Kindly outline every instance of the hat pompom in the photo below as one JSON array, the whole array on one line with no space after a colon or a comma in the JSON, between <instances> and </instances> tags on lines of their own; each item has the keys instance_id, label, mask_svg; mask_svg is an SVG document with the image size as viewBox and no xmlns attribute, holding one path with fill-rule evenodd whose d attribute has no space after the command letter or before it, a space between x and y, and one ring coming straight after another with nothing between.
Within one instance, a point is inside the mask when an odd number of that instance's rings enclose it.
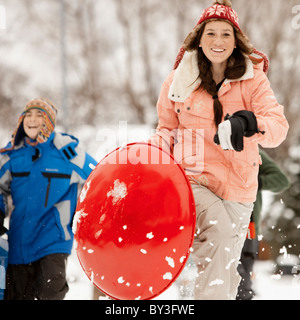
<instances>
[{"instance_id":1,"label":"hat pompom","mask_svg":"<svg viewBox=\"0 0 300 320\"><path fill-rule=\"evenodd\" d=\"M232 8L232 4L230 0L217 0L213 2L213 5L216 5L217 4L226 6Z\"/></svg>"}]
</instances>

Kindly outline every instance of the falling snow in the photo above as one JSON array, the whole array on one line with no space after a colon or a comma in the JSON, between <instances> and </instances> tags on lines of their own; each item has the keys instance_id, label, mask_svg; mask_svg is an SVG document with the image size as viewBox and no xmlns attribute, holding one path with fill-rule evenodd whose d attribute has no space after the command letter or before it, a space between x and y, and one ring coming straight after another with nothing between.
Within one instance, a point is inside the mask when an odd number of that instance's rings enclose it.
<instances>
[{"instance_id":1,"label":"falling snow","mask_svg":"<svg viewBox=\"0 0 300 320\"><path fill-rule=\"evenodd\" d=\"M214 286L223 285L224 283L224 281L219 279L217 279L215 280L211 282L210 282L209 286Z\"/></svg>"},{"instance_id":2,"label":"falling snow","mask_svg":"<svg viewBox=\"0 0 300 320\"><path fill-rule=\"evenodd\" d=\"M262 241L263 239L263 235L258 235L258 241Z\"/></svg>"},{"instance_id":3,"label":"falling snow","mask_svg":"<svg viewBox=\"0 0 300 320\"><path fill-rule=\"evenodd\" d=\"M235 261L235 259L232 259L227 265L225 268L227 270L229 270L231 266Z\"/></svg>"},{"instance_id":4,"label":"falling snow","mask_svg":"<svg viewBox=\"0 0 300 320\"><path fill-rule=\"evenodd\" d=\"M94 164L90 163L89 162L89 166L93 171L96 167Z\"/></svg>"},{"instance_id":5,"label":"falling snow","mask_svg":"<svg viewBox=\"0 0 300 320\"><path fill-rule=\"evenodd\" d=\"M279 253L283 254L285 258L286 256L287 258L287 250L285 246L283 246L279 251Z\"/></svg>"}]
</instances>

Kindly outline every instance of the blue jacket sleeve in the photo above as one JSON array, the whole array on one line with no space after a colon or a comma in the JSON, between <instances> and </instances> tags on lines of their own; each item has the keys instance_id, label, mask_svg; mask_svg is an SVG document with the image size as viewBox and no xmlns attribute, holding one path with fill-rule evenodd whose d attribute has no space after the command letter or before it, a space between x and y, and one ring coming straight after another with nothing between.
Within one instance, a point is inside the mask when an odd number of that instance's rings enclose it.
<instances>
[{"instance_id":1,"label":"blue jacket sleeve","mask_svg":"<svg viewBox=\"0 0 300 320\"><path fill-rule=\"evenodd\" d=\"M10 194L10 187L12 179L10 168L9 164L10 158L7 154L0 154L0 211L6 215L7 215L8 211L7 198Z\"/></svg>"},{"instance_id":2,"label":"blue jacket sleeve","mask_svg":"<svg viewBox=\"0 0 300 320\"><path fill-rule=\"evenodd\" d=\"M77 156L72 160L71 161L75 166L74 170L80 175L83 180L86 180L97 164L96 160L91 156L87 153L83 151L79 149L79 147L75 149L77 154ZM78 158L78 159L75 158L79 157ZM84 159L83 161L81 160Z\"/></svg>"},{"instance_id":3,"label":"blue jacket sleeve","mask_svg":"<svg viewBox=\"0 0 300 320\"><path fill-rule=\"evenodd\" d=\"M54 141L55 146L60 152L62 156L74 166L74 170L79 176L83 181L80 182L84 182L93 170L97 164L96 160L94 159L79 146L79 141L75 137L65 134L56 134Z\"/></svg>"}]
</instances>

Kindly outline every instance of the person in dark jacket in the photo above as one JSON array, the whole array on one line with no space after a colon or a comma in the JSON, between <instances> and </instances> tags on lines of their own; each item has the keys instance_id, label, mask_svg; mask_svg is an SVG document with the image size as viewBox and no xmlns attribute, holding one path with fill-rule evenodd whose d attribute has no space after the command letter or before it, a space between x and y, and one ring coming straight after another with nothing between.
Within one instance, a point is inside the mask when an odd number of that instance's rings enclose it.
<instances>
[{"instance_id":1,"label":"person in dark jacket","mask_svg":"<svg viewBox=\"0 0 300 320\"><path fill-rule=\"evenodd\" d=\"M262 203L262 190L278 193L282 192L289 188L290 184L288 177L285 174L278 166L264 151L260 150L260 154L262 161L262 163L259 169L259 173L258 177L259 183L256 202L254 203L254 207L248 232L248 236L246 240L242 251L240 263L237 270L242 278L238 289L237 300L250 300L254 298L255 294L252 288L252 284L251 277L255 261L258 254L259 248L258 236L260 233L260 227Z\"/></svg>"},{"instance_id":2,"label":"person in dark jacket","mask_svg":"<svg viewBox=\"0 0 300 320\"><path fill-rule=\"evenodd\" d=\"M75 137L65 134L54 132L57 110L54 104L47 99L39 98L29 101L19 119L17 127L12 137L12 141L4 148L0 150L0 233L6 232L2 222L8 213L7 197L11 194L13 210L10 216L8 236L9 244L9 252L6 282L5 299L10 300L23 299L62 300L69 289L66 279L66 260L72 249L73 239L71 224L76 207L79 188L87 178L97 163L91 156L86 153L78 146L79 142Z\"/></svg>"}]
</instances>

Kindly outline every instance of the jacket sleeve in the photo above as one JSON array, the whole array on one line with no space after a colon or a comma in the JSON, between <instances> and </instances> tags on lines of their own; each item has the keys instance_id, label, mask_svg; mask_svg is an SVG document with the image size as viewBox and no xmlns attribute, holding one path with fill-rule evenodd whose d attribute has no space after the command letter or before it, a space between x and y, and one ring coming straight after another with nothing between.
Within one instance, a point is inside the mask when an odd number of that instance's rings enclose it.
<instances>
[{"instance_id":1,"label":"jacket sleeve","mask_svg":"<svg viewBox=\"0 0 300 320\"><path fill-rule=\"evenodd\" d=\"M157 111L159 120L157 128L155 134L150 138L149 143L153 144L160 147L169 153L173 154L174 145L176 138L176 133L178 128L179 122L177 115L175 111L175 103L168 99L168 96L170 88L170 84L173 77L172 73L164 83L163 83L160 94L157 104Z\"/></svg>"},{"instance_id":2,"label":"jacket sleeve","mask_svg":"<svg viewBox=\"0 0 300 320\"><path fill-rule=\"evenodd\" d=\"M82 183L83 184L93 170L97 164L96 160L82 149L80 146L73 146L73 151L75 155L73 158L69 159L69 161L73 164L74 168L73 167L74 170L80 178L80 183Z\"/></svg>"},{"instance_id":3,"label":"jacket sleeve","mask_svg":"<svg viewBox=\"0 0 300 320\"><path fill-rule=\"evenodd\" d=\"M10 162L10 157L6 154L0 154L0 211L6 215L8 214L8 211L7 198L10 194L10 189L12 178L12 177L9 164Z\"/></svg>"},{"instance_id":4,"label":"jacket sleeve","mask_svg":"<svg viewBox=\"0 0 300 320\"><path fill-rule=\"evenodd\" d=\"M261 165L259 170L260 188L261 190L265 190L270 191L276 193L282 192L289 188L290 184L290 182L288 178L275 162L265 153L261 151L260 150L260 154L262 158L262 165Z\"/></svg>"},{"instance_id":5,"label":"jacket sleeve","mask_svg":"<svg viewBox=\"0 0 300 320\"><path fill-rule=\"evenodd\" d=\"M78 182L84 183L84 182L93 170L97 164L96 160L94 159L87 153L77 144L79 144L78 139L72 136L65 134L55 134L54 144L61 154L65 160L69 161L73 166L73 168L77 175L77 179L73 178L73 182Z\"/></svg>"},{"instance_id":6,"label":"jacket sleeve","mask_svg":"<svg viewBox=\"0 0 300 320\"><path fill-rule=\"evenodd\" d=\"M82 176L85 181L91 173L93 171L97 164L97 161L90 155L79 148L78 149L77 151L79 158L80 156L84 158L84 161L82 166L78 166L77 164L78 170L77 168L78 173ZM76 161L75 164L76 166Z\"/></svg>"},{"instance_id":7,"label":"jacket sleeve","mask_svg":"<svg viewBox=\"0 0 300 320\"><path fill-rule=\"evenodd\" d=\"M256 71L254 81L254 86L252 92L252 105L253 111L257 119L259 131L264 132L257 135L252 139L257 139L257 141L262 147L267 148L273 148L277 147L286 139L289 127L288 123L284 115L284 107L278 104L274 93L271 88L270 83L266 75L261 71Z\"/></svg>"}]
</instances>

